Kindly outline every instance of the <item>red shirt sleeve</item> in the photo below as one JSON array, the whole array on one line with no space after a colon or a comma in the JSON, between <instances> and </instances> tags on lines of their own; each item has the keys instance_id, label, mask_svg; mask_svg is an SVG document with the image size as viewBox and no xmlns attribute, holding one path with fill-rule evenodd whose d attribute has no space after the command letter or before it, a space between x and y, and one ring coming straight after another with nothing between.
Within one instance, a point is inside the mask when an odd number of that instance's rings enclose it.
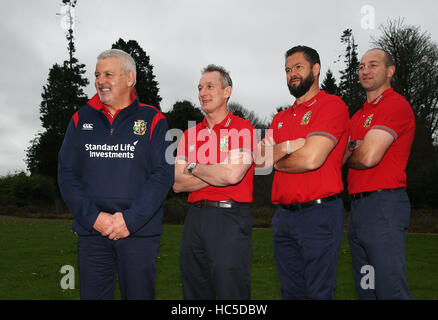
<instances>
[{"instance_id":1,"label":"red shirt sleeve","mask_svg":"<svg viewBox=\"0 0 438 320\"><path fill-rule=\"evenodd\" d=\"M389 105L385 108L378 111L373 119L371 129L379 129L384 130L392 135L396 139L401 135L402 135L404 131L411 126L412 118L411 120L412 110L409 104L405 101L397 101L393 104Z\"/></svg>"},{"instance_id":2,"label":"red shirt sleeve","mask_svg":"<svg viewBox=\"0 0 438 320\"><path fill-rule=\"evenodd\" d=\"M318 114L312 115L310 132L308 134L306 138L315 135L321 135L326 137L332 140L336 145L344 132L348 125L349 118L348 109L346 105L341 99L338 98L331 101L326 102L323 107L313 111Z\"/></svg>"}]
</instances>

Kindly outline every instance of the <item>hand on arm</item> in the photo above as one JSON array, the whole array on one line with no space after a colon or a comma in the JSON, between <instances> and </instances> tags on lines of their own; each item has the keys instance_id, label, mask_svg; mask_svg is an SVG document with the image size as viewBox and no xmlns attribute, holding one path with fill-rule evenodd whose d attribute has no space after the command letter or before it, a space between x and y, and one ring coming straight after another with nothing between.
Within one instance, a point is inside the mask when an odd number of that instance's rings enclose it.
<instances>
[{"instance_id":1,"label":"hand on arm","mask_svg":"<svg viewBox=\"0 0 438 320\"><path fill-rule=\"evenodd\" d=\"M343 165L346 163L351 156L354 150L360 146L362 144L363 140L355 140L351 141L351 137L350 136L347 143L347 147L344 154L343 159ZM353 142L355 143L352 143Z\"/></svg>"},{"instance_id":2,"label":"hand on arm","mask_svg":"<svg viewBox=\"0 0 438 320\"><path fill-rule=\"evenodd\" d=\"M309 171L315 170L322 166L330 153L336 144L332 139L321 135L315 135L306 139L303 146L290 155L279 160L274 166L276 170L288 173L303 173Z\"/></svg>"},{"instance_id":3,"label":"hand on arm","mask_svg":"<svg viewBox=\"0 0 438 320\"><path fill-rule=\"evenodd\" d=\"M281 159L288 156L304 146L305 140L304 138L300 138L293 140L289 140L276 144L272 137L268 137L260 142L258 146L259 150L258 156L256 160L256 166L261 168L265 168L270 167L275 164Z\"/></svg>"},{"instance_id":4,"label":"hand on arm","mask_svg":"<svg viewBox=\"0 0 438 320\"><path fill-rule=\"evenodd\" d=\"M250 152L239 149L235 149L230 151L226 159L221 163L209 165L199 164L192 170L192 175L213 186L220 187L237 184L241 181L252 164L252 156Z\"/></svg>"},{"instance_id":5,"label":"hand on arm","mask_svg":"<svg viewBox=\"0 0 438 320\"><path fill-rule=\"evenodd\" d=\"M195 176L187 172L188 162L182 159L177 159L175 163L175 178L174 182L173 189L176 193L183 192L190 192L197 191L203 188L208 186L209 184Z\"/></svg>"}]
</instances>

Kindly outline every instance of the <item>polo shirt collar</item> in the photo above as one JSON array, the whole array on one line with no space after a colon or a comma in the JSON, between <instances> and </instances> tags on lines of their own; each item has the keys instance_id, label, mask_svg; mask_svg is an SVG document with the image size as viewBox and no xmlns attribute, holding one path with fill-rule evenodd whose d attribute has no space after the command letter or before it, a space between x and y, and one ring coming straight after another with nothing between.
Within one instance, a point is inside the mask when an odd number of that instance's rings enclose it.
<instances>
[{"instance_id":1,"label":"polo shirt collar","mask_svg":"<svg viewBox=\"0 0 438 320\"><path fill-rule=\"evenodd\" d=\"M219 123L214 126L213 129L216 127L228 128L234 116L231 112L228 112L227 116ZM208 128L208 126L207 121L205 116L202 122L201 121L201 126L204 128Z\"/></svg>"},{"instance_id":2,"label":"polo shirt collar","mask_svg":"<svg viewBox=\"0 0 438 320\"><path fill-rule=\"evenodd\" d=\"M315 96L308 100L304 102L299 104L295 101L293 105L292 106L291 110L295 109L296 107L300 107L309 108L315 104L316 104L318 100L320 100L326 95L327 95L325 91L324 90L320 90Z\"/></svg>"},{"instance_id":3,"label":"polo shirt collar","mask_svg":"<svg viewBox=\"0 0 438 320\"><path fill-rule=\"evenodd\" d=\"M366 101L365 105L368 106L376 106L386 97L390 94L394 92L394 89L392 88L388 88L376 98L371 102Z\"/></svg>"}]
</instances>

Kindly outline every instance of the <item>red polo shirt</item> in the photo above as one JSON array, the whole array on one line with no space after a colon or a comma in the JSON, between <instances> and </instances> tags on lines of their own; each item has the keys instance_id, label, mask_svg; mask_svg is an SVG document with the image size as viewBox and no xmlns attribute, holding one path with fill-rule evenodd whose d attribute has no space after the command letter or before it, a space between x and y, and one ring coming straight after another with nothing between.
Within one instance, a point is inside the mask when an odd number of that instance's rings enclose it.
<instances>
[{"instance_id":1,"label":"red polo shirt","mask_svg":"<svg viewBox=\"0 0 438 320\"><path fill-rule=\"evenodd\" d=\"M239 149L253 153L257 148L257 143L256 132L250 122L228 113L225 119L220 123L209 129L205 118L200 124L185 131L179 143L177 153L177 158L184 158L188 163L215 164L224 161L230 150ZM223 187L208 186L202 189L189 194L188 201L192 203L201 200L210 200L214 201L227 200L233 200L239 202L252 202L253 198L253 183L254 169L255 165L253 164L239 184Z\"/></svg>"},{"instance_id":2,"label":"red polo shirt","mask_svg":"<svg viewBox=\"0 0 438 320\"><path fill-rule=\"evenodd\" d=\"M270 128L276 143L280 143L287 140L294 140L300 138L307 138L314 135L322 135L332 140L336 145L322 166L316 170L303 173L287 173L275 171L271 197L274 204L287 204L299 202L305 202L339 193L343 190L342 174L341 172L343 155L346 147L347 138L344 134L349 118L347 105L339 97L325 93L325 91L319 91L317 95L305 102L297 105L296 103L288 109L277 114L272 121Z\"/></svg>"},{"instance_id":3,"label":"red polo shirt","mask_svg":"<svg viewBox=\"0 0 438 320\"><path fill-rule=\"evenodd\" d=\"M365 102L364 106L354 115L350 121L348 129L348 134L351 140L363 140L367 132L372 129L377 129L384 130L391 134L395 140L386 152L379 164L372 168L364 170L349 169L348 178L348 190L350 194L387 189L406 187L406 175L405 170L414 136L415 130L415 118L411 107L405 99L391 88L389 88L373 101L371 103Z\"/></svg>"}]
</instances>

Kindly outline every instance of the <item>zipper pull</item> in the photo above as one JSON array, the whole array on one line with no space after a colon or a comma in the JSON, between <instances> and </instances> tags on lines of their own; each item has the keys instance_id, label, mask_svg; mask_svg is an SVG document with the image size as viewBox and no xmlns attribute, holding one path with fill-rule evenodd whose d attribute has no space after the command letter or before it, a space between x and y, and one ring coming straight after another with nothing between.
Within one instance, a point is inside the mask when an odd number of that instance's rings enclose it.
<instances>
[{"instance_id":1,"label":"zipper pull","mask_svg":"<svg viewBox=\"0 0 438 320\"><path fill-rule=\"evenodd\" d=\"M114 130L112 127L110 130L110 134L112 137Z\"/></svg>"}]
</instances>

